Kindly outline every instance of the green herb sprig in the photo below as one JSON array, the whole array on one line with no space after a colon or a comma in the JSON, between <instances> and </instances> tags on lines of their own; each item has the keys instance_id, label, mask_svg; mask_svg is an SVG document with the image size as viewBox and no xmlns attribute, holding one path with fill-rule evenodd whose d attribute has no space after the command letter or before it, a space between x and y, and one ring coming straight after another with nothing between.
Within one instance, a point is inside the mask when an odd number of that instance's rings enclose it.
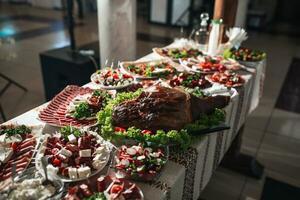
<instances>
[{"instance_id":1,"label":"green herb sprig","mask_svg":"<svg viewBox=\"0 0 300 200\"><path fill-rule=\"evenodd\" d=\"M31 133L32 130L26 126L24 125L20 125L22 126L10 127L1 127L0 130L0 135L7 134L8 136L17 135L17 134L22 135L27 133Z\"/></svg>"},{"instance_id":2,"label":"green herb sprig","mask_svg":"<svg viewBox=\"0 0 300 200\"><path fill-rule=\"evenodd\" d=\"M107 200L107 199L104 194L105 193L95 193L89 197L82 199L85 200Z\"/></svg>"},{"instance_id":3,"label":"green herb sprig","mask_svg":"<svg viewBox=\"0 0 300 200\"><path fill-rule=\"evenodd\" d=\"M77 128L70 126L64 126L66 127L62 127L59 132L61 133L61 134L64 138L64 139L68 140L68 136L72 134L76 137L78 138L79 137L82 135L81 131Z\"/></svg>"},{"instance_id":4,"label":"green herb sprig","mask_svg":"<svg viewBox=\"0 0 300 200\"><path fill-rule=\"evenodd\" d=\"M216 108L211 114L207 115L202 115L198 121L197 119L194 123L188 124L184 127L187 131L189 133L193 134L205 129L211 128L211 127L219 125L221 123L225 122L225 111L220 109L218 109Z\"/></svg>"}]
</instances>

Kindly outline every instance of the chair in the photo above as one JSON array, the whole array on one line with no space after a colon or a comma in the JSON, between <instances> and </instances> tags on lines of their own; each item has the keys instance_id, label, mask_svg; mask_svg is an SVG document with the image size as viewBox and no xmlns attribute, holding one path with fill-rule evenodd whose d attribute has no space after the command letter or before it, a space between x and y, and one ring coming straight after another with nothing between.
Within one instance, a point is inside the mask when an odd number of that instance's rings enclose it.
<instances>
[{"instance_id":1,"label":"chair","mask_svg":"<svg viewBox=\"0 0 300 200\"><path fill-rule=\"evenodd\" d=\"M0 77L7 81L6 85L4 86L0 92L0 98L11 85L12 84L23 90L25 92L26 92L29 90L23 86L10 78L5 75L1 73L0 72ZM2 121L6 121L6 117L2 106L0 102L0 112L1 118L4 120Z\"/></svg>"}]
</instances>

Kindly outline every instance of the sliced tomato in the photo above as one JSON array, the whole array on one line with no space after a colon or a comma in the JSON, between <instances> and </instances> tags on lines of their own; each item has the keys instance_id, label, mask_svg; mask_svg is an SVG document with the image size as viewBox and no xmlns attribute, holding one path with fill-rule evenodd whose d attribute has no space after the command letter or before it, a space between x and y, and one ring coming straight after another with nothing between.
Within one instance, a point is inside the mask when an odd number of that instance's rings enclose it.
<instances>
[{"instance_id":1,"label":"sliced tomato","mask_svg":"<svg viewBox=\"0 0 300 200\"><path fill-rule=\"evenodd\" d=\"M57 158L55 158L52 163L54 166L60 166L61 164L61 160L60 160Z\"/></svg>"},{"instance_id":2,"label":"sliced tomato","mask_svg":"<svg viewBox=\"0 0 300 200\"><path fill-rule=\"evenodd\" d=\"M211 77L214 82L219 82L220 80L220 76L216 75L214 75Z\"/></svg>"},{"instance_id":3,"label":"sliced tomato","mask_svg":"<svg viewBox=\"0 0 300 200\"><path fill-rule=\"evenodd\" d=\"M111 191L109 192L114 193L118 193L123 190L123 187L120 185L114 185L111 187Z\"/></svg>"},{"instance_id":4,"label":"sliced tomato","mask_svg":"<svg viewBox=\"0 0 300 200\"><path fill-rule=\"evenodd\" d=\"M114 74L112 76L114 80L115 78L115 80L119 79L119 78L118 74Z\"/></svg>"}]
</instances>

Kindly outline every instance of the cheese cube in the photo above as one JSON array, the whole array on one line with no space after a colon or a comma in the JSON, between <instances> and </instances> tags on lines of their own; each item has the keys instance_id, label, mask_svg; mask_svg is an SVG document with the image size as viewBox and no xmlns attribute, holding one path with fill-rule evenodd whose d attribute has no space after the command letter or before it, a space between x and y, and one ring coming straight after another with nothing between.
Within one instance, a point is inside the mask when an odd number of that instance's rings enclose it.
<instances>
[{"instance_id":1,"label":"cheese cube","mask_svg":"<svg viewBox=\"0 0 300 200\"><path fill-rule=\"evenodd\" d=\"M102 160L106 158L106 154L96 154L94 158L93 157L94 162L96 160Z\"/></svg>"},{"instance_id":2,"label":"cheese cube","mask_svg":"<svg viewBox=\"0 0 300 200\"><path fill-rule=\"evenodd\" d=\"M58 171L58 168L53 166L54 165L47 165L46 169L47 167L47 173L49 174L56 175Z\"/></svg>"},{"instance_id":3,"label":"cheese cube","mask_svg":"<svg viewBox=\"0 0 300 200\"><path fill-rule=\"evenodd\" d=\"M68 134L68 139L70 143L74 143L77 142L77 138L72 134L70 134L69 136Z\"/></svg>"},{"instance_id":4,"label":"cheese cube","mask_svg":"<svg viewBox=\"0 0 300 200\"><path fill-rule=\"evenodd\" d=\"M91 149L83 149L85 150L80 150L79 152L79 156L82 157L91 157Z\"/></svg>"},{"instance_id":5,"label":"cheese cube","mask_svg":"<svg viewBox=\"0 0 300 200\"><path fill-rule=\"evenodd\" d=\"M6 134L2 134L4 135L0 135L0 144L3 143L5 143Z\"/></svg>"},{"instance_id":6,"label":"cheese cube","mask_svg":"<svg viewBox=\"0 0 300 200\"><path fill-rule=\"evenodd\" d=\"M77 179L78 177L77 171L78 172L77 168L73 168L71 167L69 168L68 169L68 173L70 178L73 179Z\"/></svg>"},{"instance_id":7,"label":"cheese cube","mask_svg":"<svg viewBox=\"0 0 300 200\"><path fill-rule=\"evenodd\" d=\"M63 147L60 151L60 155L61 154L67 157L71 157L72 156L72 152L64 148Z\"/></svg>"},{"instance_id":8,"label":"cheese cube","mask_svg":"<svg viewBox=\"0 0 300 200\"><path fill-rule=\"evenodd\" d=\"M85 178L90 176L91 172L91 171L90 167L86 166L84 167L80 167L78 170L78 174L79 178Z\"/></svg>"},{"instance_id":9,"label":"cheese cube","mask_svg":"<svg viewBox=\"0 0 300 200\"><path fill-rule=\"evenodd\" d=\"M102 146L101 146L97 148L94 153L96 154L100 154L103 153L105 148Z\"/></svg>"},{"instance_id":10,"label":"cheese cube","mask_svg":"<svg viewBox=\"0 0 300 200\"><path fill-rule=\"evenodd\" d=\"M92 165L94 169L98 169L102 168L102 167L106 162L105 161L95 160L94 160L92 164Z\"/></svg>"},{"instance_id":11,"label":"cheese cube","mask_svg":"<svg viewBox=\"0 0 300 200\"><path fill-rule=\"evenodd\" d=\"M9 161L13 154L13 150L11 149L7 149L6 147L2 153L1 151L0 158L0 163L5 163Z\"/></svg>"}]
</instances>

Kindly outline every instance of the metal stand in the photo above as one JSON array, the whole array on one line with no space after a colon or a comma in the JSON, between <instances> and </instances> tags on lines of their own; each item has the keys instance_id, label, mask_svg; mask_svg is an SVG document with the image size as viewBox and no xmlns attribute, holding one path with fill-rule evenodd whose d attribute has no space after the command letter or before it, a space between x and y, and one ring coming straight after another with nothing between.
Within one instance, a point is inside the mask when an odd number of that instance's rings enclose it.
<instances>
[{"instance_id":1,"label":"metal stand","mask_svg":"<svg viewBox=\"0 0 300 200\"><path fill-rule=\"evenodd\" d=\"M226 168L237 172L254 178L261 179L263 175L264 171L264 166L257 161L254 157L247 155L241 153L240 151L242 142L242 137L244 128L244 124L239 131L231 146L221 162L221 166Z\"/></svg>"},{"instance_id":2,"label":"metal stand","mask_svg":"<svg viewBox=\"0 0 300 200\"><path fill-rule=\"evenodd\" d=\"M10 86L12 84L23 90L25 92L29 91L26 89L28 88L26 88L20 84L8 77L1 73L0 72L0 77L1 77L7 81L7 83L0 92L0 98ZM1 103L0 104L0 114L4 122L5 120L6 122L6 117L3 109Z\"/></svg>"}]
</instances>

